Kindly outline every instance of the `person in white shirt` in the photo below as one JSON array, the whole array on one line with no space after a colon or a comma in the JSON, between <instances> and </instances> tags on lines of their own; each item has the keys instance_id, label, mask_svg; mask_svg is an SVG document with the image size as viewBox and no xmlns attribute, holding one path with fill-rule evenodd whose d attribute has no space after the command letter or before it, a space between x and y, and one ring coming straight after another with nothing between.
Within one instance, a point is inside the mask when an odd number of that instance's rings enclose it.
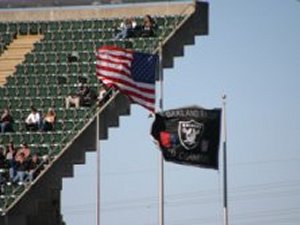
<instances>
[{"instance_id":1,"label":"person in white shirt","mask_svg":"<svg viewBox=\"0 0 300 225\"><path fill-rule=\"evenodd\" d=\"M41 123L41 119L40 114L36 109L36 108L32 106L31 108L31 112L27 117L25 121L26 129L28 131L36 131L40 129Z\"/></svg>"}]
</instances>

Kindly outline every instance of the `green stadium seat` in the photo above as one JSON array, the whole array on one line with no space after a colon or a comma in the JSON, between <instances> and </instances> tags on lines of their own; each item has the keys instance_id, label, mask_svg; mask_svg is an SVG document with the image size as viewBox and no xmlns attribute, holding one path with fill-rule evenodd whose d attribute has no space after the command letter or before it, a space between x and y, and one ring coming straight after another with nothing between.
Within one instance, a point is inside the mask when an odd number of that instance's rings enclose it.
<instances>
[{"instance_id":1,"label":"green stadium seat","mask_svg":"<svg viewBox=\"0 0 300 225\"><path fill-rule=\"evenodd\" d=\"M70 21L61 21L60 24L60 28L62 31L66 31L71 29L72 25L72 22Z\"/></svg>"},{"instance_id":2,"label":"green stadium seat","mask_svg":"<svg viewBox=\"0 0 300 225\"><path fill-rule=\"evenodd\" d=\"M93 29L93 25L94 25L92 20L87 20L83 21L83 30L86 30L84 31L91 29Z\"/></svg>"},{"instance_id":3,"label":"green stadium seat","mask_svg":"<svg viewBox=\"0 0 300 225\"><path fill-rule=\"evenodd\" d=\"M35 62L35 58L33 54L27 54L25 57L25 63L34 63Z\"/></svg>"},{"instance_id":4,"label":"green stadium seat","mask_svg":"<svg viewBox=\"0 0 300 225\"><path fill-rule=\"evenodd\" d=\"M76 31L77 30L82 30L83 26L83 22L79 20L77 21L73 21L72 24L72 29Z\"/></svg>"},{"instance_id":5,"label":"green stadium seat","mask_svg":"<svg viewBox=\"0 0 300 225\"><path fill-rule=\"evenodd\" d=\"M29 24L25 22L24 23L20 23L19 26L18 34L19 33L21 35L27 35L29 32Z\"/></svg>"},{"instance_id":6,"label":"green stadium seat","mask_svg":"<svg viewBox=\"0 0 300 225\"><path fill-rule=\"evenodd\" d=\"M68 61L68 54L64 52L60 52L59 54L58 52L56 56L57 62L61 63L64 63Z\"/></svg>"},{"instance_id":7,"label":"green stadium seat","mask_svg":"<svg viewBox=\"0 0 300 225\"><path fill-rule=\"evenodd\" d=\"M7 32L8 28L9 27L7 23L3 22L1 22L0 25L0 33L4 33Z\"/></svg>"},{"instance_id":8,"label":"green stadium seat","mask_svg":"<svg viewBox=\"0 0 300 225\"><path fill-rule=\"evenodd\" d=\"M49 25L49 23L48 22L40 21L39 23L38 21L39 33L45 34L48 29Z\"/></svg>"},{"instance_id":9,"label":"green stadium seat","mask_svg":"<svg viewBox=\"0 0 300 225\"><path fill-rule=\"evenodd\" d=\"M18 24L16 23L9 23L9 27L8 31L12 33L16 33L15 34L18 32Z\"/></svg>"},{"instance_id":10,"label":"green stadium seat","mask_svg":"<svg viewBox=\"0 0 300 225\"><path fill-rule=\"evenodd\" d=\"M32 22L30 23L29 24L29 34L38 34L39 32L39 24L36 22Z\"/></svg>"},{"instance_id":11,"label":"green stadium seat","mask_svg":"<svg viewBox=\"0 0 300 225\"><path fill-rule=\"evenodd\" d=\"M49 22L47 28L48 26L48 29L54 32L58 31L59 29L60 31L60 22L56 21L51 21L53 22Z\"/></svg>"}]
</instances>

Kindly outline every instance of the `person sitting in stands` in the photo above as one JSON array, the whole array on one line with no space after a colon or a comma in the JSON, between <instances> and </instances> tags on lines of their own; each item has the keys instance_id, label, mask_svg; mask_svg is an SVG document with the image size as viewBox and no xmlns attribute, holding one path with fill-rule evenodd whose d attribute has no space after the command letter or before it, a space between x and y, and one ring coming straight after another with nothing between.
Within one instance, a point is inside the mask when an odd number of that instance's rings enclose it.
<instances>
[{"instance_id":1,"label":"person sitting in stands","mask_svg":"<svg viewBox=\"0 0 300 225\"><path fill-rule=\"evenodd\" d=\"M29 159L31 152L26 143L24 143L20 145L20 147L15 156L15 160L16 162L20 161L21 157L19 156L23 155L24 159L27 160Z\"/></svg>"},{"instance_id":2,"label":"person sitting in stands","mask_svg":"<svg viewBox=\"0 0 300 225\"><path fill-rule=\"evenodd\" d=\"M112 88L110 91L109 88L107 86L102 84L102 85L99 90L99 93L97 98L98 102L98 106L102 106L110 97L112 92Z\"/></svg>"},{"instance_id":3,"label":"person sitting in stands","mask_svg":"<svg viewBox=\"0 0 300 225\"><path fill-rule=\"evenodd\" d=\"M28 162L26 160L24 153L20 153L19 155L19 159L16 163L16 175L13 179L13 183L18 183L19 181L19 185L21 185L23 184L26 173L28 166Z\"/></svg>"},{"instance_id":4,"label":"person sitting in stands","mask_svg":"<svg viewBox=\"0 0 300 225\"><path fill-rule=\"evenodd\" d=\"M5 180L5 170L7 167L6 163L5 154L3 146L0 146L0 183L1 189L0 187L0 192L2 195L2 185L4 184Z\"/></svg>"},{"instance_id":5,"label":"person sitting in stands","mask_svg":"<svg viewBox=\"0 0 300 225\"><path fill-rule=\"evenodd\" d=\"M155 30L157 27L154 21L150 15L145 15L143 19L143 24L139 26L137 26L135 30L137 34L138 37L154 37L155 35Z\"/></svg>"},{"instance_id":6,"label":"person sitting in stands","mask_svg":"<svg viewBox=\"0 0 300 225\"><path fill-rule=\"evenodd\" d=\"M121 31L116 35L115 39L121 39L130 38L135 36L134 29L136 25L136 23L130 18L126 18L121 24L119 30Z\"/></svg>"},{"instance_id":7,"label":"person sitting in stands","mask_svg":"<svg viewBox=\"0 0 300 225\"><path fill-rule=\"evenodd\" d=\"M83 106L90 106L94 104L97 100L97 95L94 90L87 87L85 87L85 92L84 97L83 95L80 101L80 105Z\"/></svg>"},{"instance_id":8,"label":"person sitting in stands","mask_svg":"<svg viewBox=\"0 0 300 225\"><path fill-rule=\"evenodd\" d=\"M31 112L28 116L25 121L26 129L29 131L36 131L40 129L41 121L40 113L38 112L36 108L32 106L31 108Z\"/></svg>"},{"instance_id":9,"label":"person sitting in stands","mask_svg":"<svg viewBox=\"0 0 300 225\"><path fill-rule=\"evenodd\" d=\"M45 131L52 131L54 129L54 125L56 117L56 115L54 111L54 109L50 108L49 108L47 113L44 116L42 123L42 130Z\"/></svg>"},{"instance_id":10,"label":"person sitting in stands","mask_svg":"<svg viewBox=\"0 0 300 225\"><path fill-rule=\"evenodd\" d=\"M0 124L1 128L0 132L2 133L7 132L13 132L13 126L12 128L13 119L12 115L10 113L8 108L5 108L3 111L3 112L0 119Z\"/></svg>"},{"instance_id":11,"label":"person sitting in stands","mask_svg":"<svg viewBox=\"0 0 300 225\"><path fill-rule=\"evenodd\" d=\"M78 88L75 94L72 94L66 97L65 102L67 110L70 106L71 105L75 105L76 108L79 108L79 106L89 106L94 102L96 98L95 95L90 88L85 85L83 85L82 83L78 83Z\"/></svg>"},{"instance_id":12,"label":"person sitting in stands","mask_svg":"<svg viewBox=\"0 0 300 225\"><path fill-rule=\"evenodd\" d=\"M74 108L79 108L81 99L81 97L82 99L85 94L86 96L86 91L87 91L83 84L81 83L79 83L77 89L75 93L73 94L68 95L65 99L66 108L68 109L71 106L69 105L73 105L76 107Z\"/></svg>"},{"instance_id":13,"label":"person sitting in stands","mask_svg":"<svg viewBox=\"0 0 300 225\"><path fill-rule=\"evenodd\" d=\"M9 171L9 178L11 182L15 175L15 160L16 152L14 146L12 142L11 141L8 145L7 143L6 150L6 156L5 154L7 164Z\"/></svg>"},{"instance_id":14,"label":"person sitting in stands","mask_svg":"<svg viewBox=\"0 0 300 225\"><path fill-rule=\"evenodd\" d=\"M42 168L41 164L41 160L39 159L37 154L33 154L31 158L28 163L28 181L31 182L38 176Z\"/></svg>"},{"instance_id":15,"label":"person sitting in stands","mask_svg":"<svg viewBox=\"0 0 300 225\"><path fill-rule=\"evenodd\" d=\"M69 63L76 62L78 62L79 58L79 56L78 52L74 51L72 51L72 53L68 55L67 59Z\"/></svg>"}]
</instances>

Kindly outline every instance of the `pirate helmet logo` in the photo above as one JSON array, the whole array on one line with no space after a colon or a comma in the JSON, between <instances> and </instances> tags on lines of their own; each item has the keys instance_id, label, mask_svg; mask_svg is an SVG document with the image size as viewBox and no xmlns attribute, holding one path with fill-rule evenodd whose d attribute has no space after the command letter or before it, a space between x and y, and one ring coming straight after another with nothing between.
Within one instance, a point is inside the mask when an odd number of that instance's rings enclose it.
<instances>
[{"instance_id":1,"label":"pirate helmet logo","mask_svg":"<svg viewBox=\"0 0 300 225\"><path fill-rule=\"evenodd\" d=\"M178 127L178 134L181 145L187 150L190 150L195 148L199 143L204 130L204 124L196 122L197 121L191 120L189 121L180 121Z\"/></svg>"}]
</instances>

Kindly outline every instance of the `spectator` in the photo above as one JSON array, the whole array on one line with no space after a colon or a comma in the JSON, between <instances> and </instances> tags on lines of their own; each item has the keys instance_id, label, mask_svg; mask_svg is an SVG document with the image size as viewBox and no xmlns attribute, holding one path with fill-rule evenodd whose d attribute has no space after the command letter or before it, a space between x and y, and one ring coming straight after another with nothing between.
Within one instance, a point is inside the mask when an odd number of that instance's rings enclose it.
<instances>
[{"instance_id":1,"label":"spectator","mask_svg":"<svg viewBox=\"0 0 300 225\"><path fill-rule=\"evenodd\" d=\"M28 181L31 182L37 177L41 170L42 169L41 164L41 160L39 159L37 154L33 154L29 162L28 163Z\"/></svg>"},{"instance_id":2,"label":"spectator","mask_svg":"<svg viewBox=\"0 0 300 225\"><path fill-rule=\"evenodd\" d=\"M50 108L49 108L47 113L45 114L43 119L42 124L41 126L43 131L52 131L54 128L54 124L56 119L56 115L54 111L54 109Z\"/></svg>"},{"instance_id":3,"label":"spectator","mask_svg":"<svg viewBox=\"0 0 300 225\"><path fill-rule=\"evenodd\" d=\"M28 162L26 161L24 153L20 153L19 155L19 159L16 163L16 175L13 179L13 183L19 183L19 185L23 184L26 173L28 166Z\"/></svg>"},{"instance_id":4,"label":"spectator","mask_svg":"<svg viewBox=\"0 0 300 225\"><path fill-rule=\"evenodd\" d=\"M84 91L84 87L82 83L79 83L77 89L75 93L73 94L68 95L65 99L66 108L68 109L71 106L69 105L73 105L77 108L79 108L80 104L80 98L85 94Z\"/></svg>"},{"instance_id":5,"label":"spectator","mask_svg":"<svg viewBox=\"0 0 300 225\"><path fill-rule=\"evenodd\" d=\"M7 132L13 132L13 128L12 124L13 122L13 118L11 114L10 113L8 108L5 108L3 111L3 112L0 119L0 124L1 128L0 132L2 133Z\"/></svg>"},{"instance_id":6,"label":"spectator","mask_svg":"<svg viewBox=\"0 0 300 225\"><path fill-rule=\"evenodd\" d=\"M67 109L71 106L69 105L73 105L77 108L79 108L80 104L82 106L86 106L91 105L94 97L92 92L87 86L80 83L78 84L78 89L77 89L75 94L72 94L66 97L65 100L66 107Z\"/></svg>"},{"instance_id":7,"label":"spectator","mask_svg":"<svg viewBox=\"0 0 300 225\"><path fill-rule=\"evenodd\" d=\"M27 145L27 144L24 143L20 145L20 147L15 156L15 161L18 162L21 160L21 155L23 155L24 159L27 160L29 159L31 152Z\"/></svg>"},{"instance_id":8,"label":"spectator","mask_svg":"<svg viewBox=\"0 0 300 225\"><path fill-rule=\"evenodd\" d=\"M98 106L102 106L110 97L110 91L109 91L107 86L106 85L102 85L99 90L99 93L97 98L98 102Z\"/></svg>"},{"instance_id":9,"label":"spectator","mask_svg":"<svg viewBox=\"0 0 300 225\"><path fill-rule=\"evenodd\" d=\"M85 95L81 98L80 105L83 106L90 106L94 104L97 100L97 95L94 90L91 89L87 87L84 88L86 88Z\"/></svg>"},{"instance_id":10,"label":"spectator","mask_svg":"<svg viewBox=\"0 0 300 225\"><path fill-rule=\"evenodd\" d=\"M135 30L137 34L137 36L142 37L154 37L155 35L155 30L157 27L154 21L150 15L145 15L143 19L143 24L139 26L137 26Z\"/></svg>"},{"instance_id":11,"label":"spectator","mask_svg":"<svg viewBox=\"0 0 300 225\"><path fill-rule=\"evenodd\" d=\"M31 112L26 119L25 122L26 127L27 131L36 131L40 129L41 123L41 119L40 114L35 107L32 106L31 108Z\"/></svg>"},{"instance_id":12,"label":"spectator","mask_svg":"<svg viewBox=\"0 0 300 225\"><path fill-rule=\"evenodd\" d=\"M6 168L6 163L5 154L3 146L0 146L0 169L2 169Z\"/></svg>"},{"instance_id":13,"label":"spectator","mask_svg":"<svg viewBox=\"0 0 300 225\"><path fill-rule=\"evenodd\" d=\"M133 18L126 18L121 24L119 29L119 33L116 35L115 39L121 39L130 38L135 36L134 29L136 26L136 22L131 19Z\"/></svg>"},{"instance_id":14,"label":"spectator","mask_svg":"<svg viewBox=\"0 0 300 225\"><path fill-rule=\"evenodd\" d=\"M3 174L5 173L5 169L7 168L5 156L4 150L3 146L0 146L0 182L1 188L5 181L5 176Z\"/></svg>"},{"instance_id":15,"label":"spectator","mask_svg":"<svg viewBox=\"0 0 300 225\"><path fill-rule=\"evenodd\" d=\"M10 142L6 147L6 153L5 158L6 156L6 161L9 171L9 177L11 181L14 178L15 174L15 158L16 152L14 148L14 146L12 142Z\"/></svg>"},{"instance_id":16,"label":"spectator","mask_svg":"<svg viewBox=\"0 0 300 225\"><path fill-rule=\"evenodd\" d=\"M74 51L72 51L72 53L68 55L67 59L69 63L76 62L80 61L79 60L79 56L78 52Z\"/></svg>"}]
</instances>

